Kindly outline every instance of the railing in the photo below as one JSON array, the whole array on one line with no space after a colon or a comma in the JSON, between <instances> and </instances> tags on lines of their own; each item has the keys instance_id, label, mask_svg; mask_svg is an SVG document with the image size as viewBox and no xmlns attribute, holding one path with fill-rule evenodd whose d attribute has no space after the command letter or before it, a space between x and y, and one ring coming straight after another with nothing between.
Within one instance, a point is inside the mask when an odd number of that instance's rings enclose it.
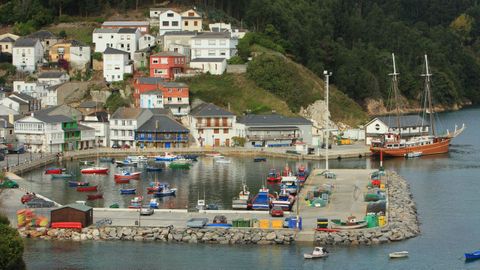
<instances>
[{"instance_id":1,"label":"railing","mask_svg":"<svg viewBox=\"0 0 480 270\"><path fill-rule=\"evenodd\" d=\"M247 135L246 138L248 140L286 140L297 139L301 137L300 135L296 135L290 134L292 135Z\"/></svg>"},{"instance_id":2,"label":"railing","mask_svg":"<svg viewBox=\"0 0 480 270\"><path fill-rule=\"evenodd\" d=\"M196 127L199 128L230 128L232 127L232 123L225 123L219 122L221 123L196 123Z\"/></svg>"}]
</instances>

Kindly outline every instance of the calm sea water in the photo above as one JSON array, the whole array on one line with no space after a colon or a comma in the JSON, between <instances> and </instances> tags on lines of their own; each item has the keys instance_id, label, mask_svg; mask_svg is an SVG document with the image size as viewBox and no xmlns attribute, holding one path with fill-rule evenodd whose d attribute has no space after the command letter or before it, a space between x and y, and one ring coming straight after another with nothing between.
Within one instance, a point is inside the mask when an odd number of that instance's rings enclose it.
<instances>
[{"instance_id":1,"label":"calm sea water","mask_svg":"<svg viewBox=\"0 0 480 270\"><path fill-rule=\"evenodd\" d=\"M312 247L300 245L286 246L236 246L122 242L89 242L81 243L26 240L25 261L30 269L225 269L428 269L480 269L480 261L466 264L463 259L463 252L480 249L480 220L475 206L480 205L480 116L480 108L469 108L458 112L446 113L441 116L445 127L452 129L454 124L464 122L468 127L464 133L454 141L449 154L435 157L424 157L408 160L398 159L385 161L385 168L397 171L409 181L418 209L422 233L419 237L398 243L369 247L343 248L331 248L332 254L325 260L307 261L302 258L302 253L311 251ZM219 203L228 209L230 197L237 193L243 178L247 179L248 185L254 190L261 186L263 178L270 167L274 166L280 169L285 164L286 160L271 160L266 164L254 164L248 159L235 159L233 164L220 168L201 160L190 172L165 172L165 180L179 187L179 195L173 200L172 205L195 205L197 193L202 193L205 188L207 200ZM68 189L59 185L60 190L54 189L50 179L39 180L40 175L33 173L31 185L39 185L47 196L49 191L52 196L61 202L77 199ZM374 167L377 161L353 159L332 162L330 166L334 168L363 168L369 166ZM388 260L387 253L407 249L410 253L409 259L395 260ZM115 201L116 196L112 190L112 199L107 198L106 204ZM311 167L324 166L322 162L307 164ZM298 165L293 161L287 161L291 166Z\"/></svg>"}]
</instances>

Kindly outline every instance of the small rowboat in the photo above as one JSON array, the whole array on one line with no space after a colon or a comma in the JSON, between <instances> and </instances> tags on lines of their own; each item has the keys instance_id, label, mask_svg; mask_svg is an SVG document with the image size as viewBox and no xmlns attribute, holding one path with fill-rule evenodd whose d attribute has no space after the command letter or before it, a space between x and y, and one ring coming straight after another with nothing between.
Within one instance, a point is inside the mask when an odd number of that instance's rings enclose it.
<instances>
[{"instance_id":1,"label":"small rowboat","mask_svg":"<svg viewBox=\"0 0 480 270\"><path fill-rule=\"evenodd\" d=\"M305 260L306 259L324 258L328 256L328 252L325 248L321 247L315 247L312 253L305 253L304 256Z\"/></svg>"},{"instance_id":2,"label":"small rowboat","mask_svg":"<svg viewBox=\"0 0 480 270\"><path fill-rule=\"evenodd\" d=\"M70 187L76 187L89 186L89 182L80 182L74 181L70 181L68 182Z\"/></svg>"},{"instance_id":3,"label":"small rowboat","mask_svg":"<svg viewBox=\"0 0 480 270\"><path fill-rule=\"evenodd\" d=\"M205 156L208 157L216 157L221 155L221 154L217 152L212 152L214 153L206 153Z\"/></svg>"},{"instance_id":4,"label":"small rowboat","mask_svg":"<svg viewBox=\"0 0 480 270\"><path fill-rule=\"evenodd\" d=\"M470 253L465 253L465 259L468 260L473 260L480 259L480 250L475 251Z\"/></svg>"},{"instance_id":5,"label":"small rowboat","mask_svg":"<svg viewBox=\"0 0 480 270\"><path fill-rule=\"evenodd\" d=\"M395 252L389 253L389 258L404 258L409 256L409 252L407 251L398 251L400 252Z\"/></svg>"},{"instance_id":6,"label":"small rowboat","mask_svg":"<svg viewBox=\"0 0 480 270\"><path fill-rule=\"evenodd\" d=\"M63 171L64 173L65 169L66 168L49 168L45 170L45 174L62 174Z\"/></svg>"},{"instance_id":7,"label":"small rowboat","mask_svg":"<svg viewBox=\"0 0 480 270\"><path fill-rule=\"evenodd\" d=\"M118 173L114 175L114 179L138 179L140 176L141 172L133 172L123 171L120 173Z\"/></svg>"},{"instance_id":8,"label":"small rowboat","mask_svg":"<svg viewBox=\"0 0 480 270\"><path fill-rule=\"evenodd\" d=\"M87 195L87 200L92 200L103 199L103 193L98 193L96 194L91 194Z\"/></svg>"},{"instance_id":9,"label":"small rowboat","mask_svg":"<svg viewBox=\"0 0 480 270\"><path fill-rule=\"evenodd\" d=\"M264 157L256 157L258 158L254 158L254 162L266 162L267 159Z\"/></svg>"},{"instance_id":10,"label":"small rowboat","mask_svg":"<svg viewBox=\"0 0 480 270\"><path fill-rule=\"evenodd\" d=\"M134 188L131 188L127 189L121 189L120 192L121 195L135 194L136 193L136 189Z\"/></svg>"},{"instance_id":11,"label":"small rowboat","mask_svg":"<svg viewBox=\"0 0 480 270\"><path fill-rule=\"evenodd\" d=\"M97 191L98 186L96 185L94 186L77 186L77 192L86 192Z\"/></svg>"},{"instance_id":12,"label":"small rowboat","mask_svg":"<svg viewBox=\"0 0 480 270\"><path fill-rule=\"evenodd\" d=\"M152 187L147 187L147 192L149 193L158 192L163 188L159 186L154 186Z\"/></svg>"},{"instance_id":13,"label":"small rowboat","mask_svg":"<svg viewBox=\"0 0 480 270\"><path fill-rule=\"evenodd\" d=\"M115 183L120 184L128 184L130 180L128 179L114 179Z\"/></svg>"},{"instance_id":14,"label":"small rowboat","mask_svg":"<svg viewBox=\"0 0 480 270\"><path fill-rule=\"evenodd\" d=\"M75 175L68 173L62 173L60 174L51 174L51 178L54 179L60 179L60 178L64 179L69 178L71 178Z\"/></svg>"},{"instance_id":15,"label":"small rowboat","mask_svg":"<svg viewBox=\"0 0 480 270\"><path fill-rule=\"evenodd\" d=\"M81 172L83 174L108 174L109 169L104 167L90 167L88 168L82 169Z\"/></svg>"},{"instance_id":16,"label":"small rowboat","mask_svg":"<svg viewBox=\"0 0 480 270\"><path fill-rule=\"evenodd\" d=\"M150 208L153 208L158 209L159 204L157 199L153 198L151 199L149 204Z\"/></svg>"},{"instance_id":17,"label":"small rowboat","mask_svg":"<svg viewBox=\"0 0 480 270\"><path fill-rule=\"evenodd\" d=\"M160 167L150 166L146 166L146 171L153 172L163 171L162 170L162 168Z\"/></svg>"},{"instance_id":18,"label":"small rowboat","mask_svg":"<svg viewBox=\"0 0 480 270\"><path fill-rule=\"evenodd\" d=\"M143 196L137 196L139 197L134 197L131 201L132 204L137 203L141 203L143 200Z\"/></svg>"}]
</instances>

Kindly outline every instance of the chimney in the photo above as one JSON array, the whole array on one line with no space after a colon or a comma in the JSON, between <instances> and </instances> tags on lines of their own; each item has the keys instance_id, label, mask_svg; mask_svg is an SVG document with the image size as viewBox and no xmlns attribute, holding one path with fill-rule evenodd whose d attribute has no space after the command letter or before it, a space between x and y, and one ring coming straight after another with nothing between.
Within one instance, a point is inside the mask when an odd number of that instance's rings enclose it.
<instances>
[{"instance_id":1,"label":"chimney","mask_svg":"<svg viewBox=\"0 0 480 270\"><path fill-rule=\"evenodd\" d=\"M159 127L159 123L157 119L155 123L157 124L155 125L157 130Z\"/></svg>"},{"instance_id":2,"label":"chimney","mask_svg":"<svg viewBox=\"0 0 480 270\"><path fill-rule=\"evenodd\" d=\"M14 118L13 114L9 114L8 117L8 121L10 124L14 124Z\"/></svg>"}]
</instances>

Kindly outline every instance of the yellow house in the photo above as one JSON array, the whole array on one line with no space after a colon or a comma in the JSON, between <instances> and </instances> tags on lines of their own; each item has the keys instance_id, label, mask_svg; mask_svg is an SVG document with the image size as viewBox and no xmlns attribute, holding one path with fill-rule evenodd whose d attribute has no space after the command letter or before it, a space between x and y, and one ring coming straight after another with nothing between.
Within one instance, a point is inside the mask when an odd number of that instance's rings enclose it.
<instances>
[{"instance_id":1,"label":"yellow house","mask_svg":"<svg viewBox=\"0 0 480 270\"><path fill-rule=\"evenodd\" d=\"M90 47L78 41L74 40L67 40L69 41L60 42L55 44L50 47L49 52L49 60L52 62L56 62L61 59L63 59L70 63L70 66L75 69L82 69L90 63L90 59L91 53Z\"/></svg>"},{"instance_id":2,"label":"yellow house","mask_svg":"<svg viewBox=\"0 0 480 270\"><path fill-rule=\"evenodd\" d=\"M198 12L193 9L191 9L181 13L182 21L182 31L202 31L202 17Z\"/></svg>"}]
</instances>

